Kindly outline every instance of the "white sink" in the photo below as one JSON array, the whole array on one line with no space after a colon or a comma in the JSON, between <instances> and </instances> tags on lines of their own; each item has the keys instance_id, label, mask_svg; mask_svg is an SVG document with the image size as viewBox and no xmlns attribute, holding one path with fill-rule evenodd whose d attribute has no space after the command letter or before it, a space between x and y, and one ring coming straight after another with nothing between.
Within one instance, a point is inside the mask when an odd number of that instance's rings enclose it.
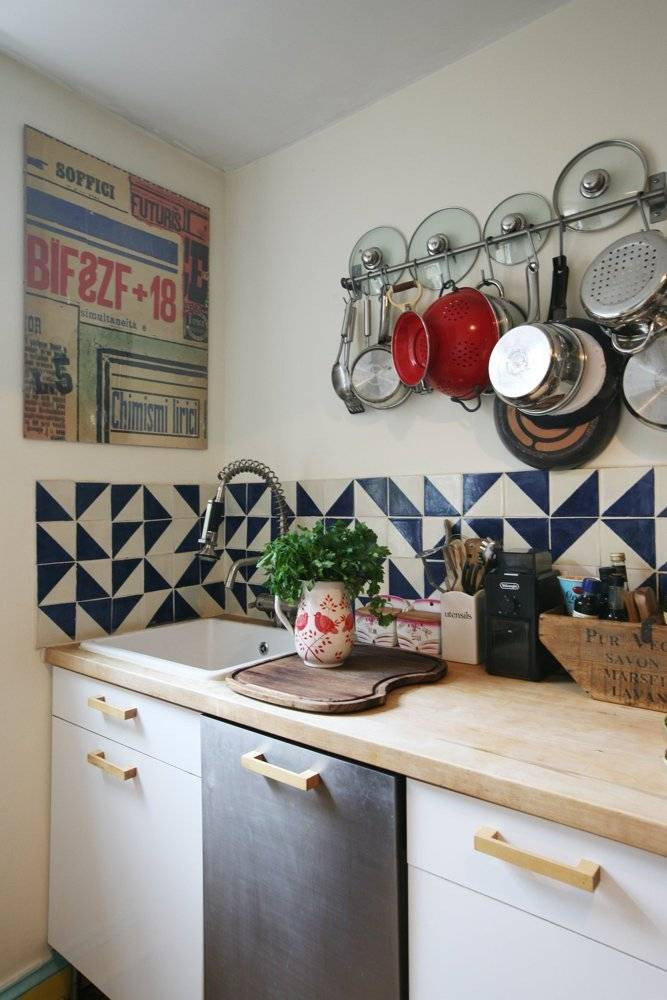
<instances>
[{"instance_id":1,"label":"white sink","mask_svg":"<svg viewBox=\"0 0 667 1000\"><path fill-rule=\"evenodd\" d=\"M105 638L81 641L80 648L168 673L213 678L227 673L236 667L248 665L294 652L294 639L286 630L250 620L246 623L212 618L155 627Z\"/></svg>"}]
</instances>

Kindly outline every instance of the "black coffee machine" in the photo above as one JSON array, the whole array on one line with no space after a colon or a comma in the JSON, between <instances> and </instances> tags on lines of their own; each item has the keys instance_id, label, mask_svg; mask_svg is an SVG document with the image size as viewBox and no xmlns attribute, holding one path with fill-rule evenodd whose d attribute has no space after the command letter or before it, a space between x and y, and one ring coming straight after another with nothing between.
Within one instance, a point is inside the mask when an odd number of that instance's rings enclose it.
<instances>
[{"instance_id":1,"label":"black coffee machine","mask_svg":"<svg viewBox=\"0 0 667 1000\"><path fill-rule=\"evenodd\" d=\"M538 621L540 612L563 608L563 600L557 576L552 567L551 554L547 551L533 551L523 552L499 551L495 567L486 575L486 670L490 674L537 681L555 672L563 672L559 663L541 643L538 636Z\"/></svg>"}]
</instances>

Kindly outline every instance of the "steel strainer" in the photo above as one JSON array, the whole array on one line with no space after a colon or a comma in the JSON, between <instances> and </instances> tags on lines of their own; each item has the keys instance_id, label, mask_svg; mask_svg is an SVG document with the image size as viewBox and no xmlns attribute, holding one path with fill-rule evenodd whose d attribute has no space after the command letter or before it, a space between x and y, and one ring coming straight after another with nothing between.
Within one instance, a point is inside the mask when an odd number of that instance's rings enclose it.
<instances>
[{"instance_id":1,"label":"steel strainer","mask_svg":"<svg viewBox=\"0 0 667 1000\"><path fill-rule=\"evenodd\" d=\"M612 330L612 341L616 349L625 354L635 353L645 347L667 324L667 240L659 231L649 230L624 237L613 243L598 255L589 266L583 277L581 288L581 302L589 316Z\"/></svg>"}]
</instances>

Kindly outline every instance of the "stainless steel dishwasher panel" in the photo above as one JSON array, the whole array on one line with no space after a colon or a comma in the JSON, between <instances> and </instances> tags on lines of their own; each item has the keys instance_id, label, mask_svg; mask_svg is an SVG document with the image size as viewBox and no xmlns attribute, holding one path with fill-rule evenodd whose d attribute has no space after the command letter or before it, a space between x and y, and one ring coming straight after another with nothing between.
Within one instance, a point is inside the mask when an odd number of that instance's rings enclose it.
<instances>
[{"instance_id":1,"label":"stainless steel dishwasher panel","mask_svg":"<svg viewBox=\"0 0 667 1000\"><path fill-rule=\"evenodd\" d=\"M204 716L202 722L204 852L205 1000L406 1000L406 963L404 779ZM273 778L243 768L242 755L259 751L267 763L294 773L313 770L321 777L318 785L305 791Z\"/></svg>"}]
</instances>

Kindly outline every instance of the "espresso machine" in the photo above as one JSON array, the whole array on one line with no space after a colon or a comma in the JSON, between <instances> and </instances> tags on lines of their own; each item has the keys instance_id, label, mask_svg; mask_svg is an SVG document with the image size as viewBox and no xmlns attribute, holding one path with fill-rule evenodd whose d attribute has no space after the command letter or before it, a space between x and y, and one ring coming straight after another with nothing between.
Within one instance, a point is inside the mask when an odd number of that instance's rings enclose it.
<instances>
[{"instance_id":1,"label":"espresso machine","mask_svg":"<svg viewBox=\"0 0 667 1000\"><path fill-rule=\"evenodd\" d=\"M557 576L552 567L551 554L547 551L531 551L525 552L499 551L494 568L487 573L485 585L486 599L486 670L490 674L537 681L562 670L558 662L539 640L538 627L540 613L563 608L563 600Z\"/></svg>"}]
</instances>

